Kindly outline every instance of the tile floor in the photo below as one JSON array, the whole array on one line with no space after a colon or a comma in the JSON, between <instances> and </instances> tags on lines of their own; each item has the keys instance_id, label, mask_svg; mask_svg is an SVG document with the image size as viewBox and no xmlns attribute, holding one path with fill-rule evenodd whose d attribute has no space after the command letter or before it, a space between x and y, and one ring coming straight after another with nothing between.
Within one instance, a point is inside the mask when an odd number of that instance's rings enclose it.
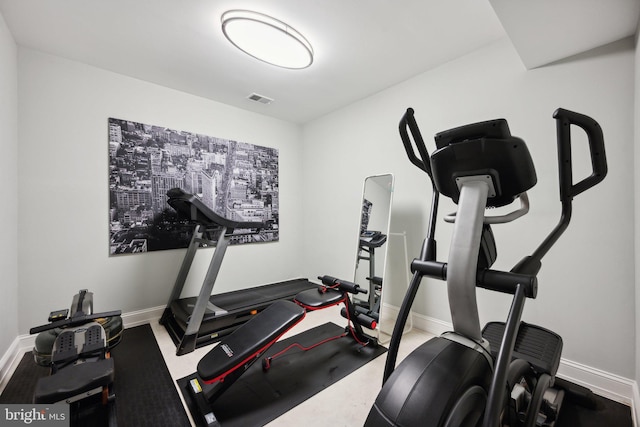
<instances>
[{"instance_id":1,"label":"tile floor","mask_svg":"<svg viewBox=\"0 0 640 427\"><path fill-rule=\"evenodd\" d=\"M382 376L386 358L386 354L376 359L268 424L271 427L301 426L304 422L305 427L326 426L338 427L363 425L364 422L381 386ZM193 373L199 360L211 347L202 348L184 356L176 356L174 344L164 328L156 322L151 323L152 328L169 370L174 380L178 379ZM339 314L340 307L334 307L327 309L308 313L305 319L283 338L290 336L330 321L342 326L346 321ZM433 336L415 329L406 333L403 339L398 358L398 362L414 349ZM380 340L384 343L390 338L382 333Z\"/></svg>"}]
</instances>

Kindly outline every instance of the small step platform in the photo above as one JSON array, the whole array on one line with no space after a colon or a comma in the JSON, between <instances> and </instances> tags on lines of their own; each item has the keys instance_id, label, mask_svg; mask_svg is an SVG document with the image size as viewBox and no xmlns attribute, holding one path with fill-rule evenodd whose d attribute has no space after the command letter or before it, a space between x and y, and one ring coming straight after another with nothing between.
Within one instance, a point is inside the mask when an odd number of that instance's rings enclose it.
<instances>
[{"instance_id":1,"label":"small step platform","mask_svg":"<svg viewBox=\"0 0 640 427\"><path fill-rule=\"evenodd\" d=\"M546 373L553 376L556 374L560 361L563 345L562 338L557 334L547 329L531 324L521 322L516 341L513 353L513 358L523 359L532 365L535 370L539 373ZM492 356L496 359L500 348L504 332L505 324L502 322L490 322L485 327L482 332L483 337L489 341Z\"/></svg>"}]
</instances>

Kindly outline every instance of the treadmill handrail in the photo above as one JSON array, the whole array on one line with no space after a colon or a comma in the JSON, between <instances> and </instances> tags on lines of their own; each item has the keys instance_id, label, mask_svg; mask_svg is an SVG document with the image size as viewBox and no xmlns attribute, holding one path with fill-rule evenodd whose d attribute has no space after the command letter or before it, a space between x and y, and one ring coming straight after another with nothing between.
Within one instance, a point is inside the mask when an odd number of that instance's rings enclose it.
<instances>
[{"instance_id":1,"label":"treadmill handrail","mask_svg":"<svg viewBox=\"0 0 640 427\"><path fill-rule=\"evenodd\" d=\"M226 227L230 233L235 229L259 229L266 228L265 222L245 221L236 221L219 215L207 206L196 196L186 192L180 188L173 188L166 192L169 199L168 202L176 211L185 215L192 221L206 225L215 224L222 227ZM189 212L182 206L175 201L186 204L189 208ZM209 222L204 224L200 216L204 216Z\"/></svg>"}]
</instances>

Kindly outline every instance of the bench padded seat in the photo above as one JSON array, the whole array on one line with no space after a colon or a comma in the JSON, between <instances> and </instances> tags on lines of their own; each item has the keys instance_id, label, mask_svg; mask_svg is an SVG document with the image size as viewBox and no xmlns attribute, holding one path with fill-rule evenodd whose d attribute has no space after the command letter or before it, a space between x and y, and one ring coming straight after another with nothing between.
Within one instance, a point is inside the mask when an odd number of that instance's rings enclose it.
<instances>
[{"instance_id":1,"label":"bench padded seat","mask_svg":"<svg viewBox=\"0 0 640 427\"><path fill-rule=\"evenodd\" d=\"M321 292L321 287L317 289L312 289L298 293L294 299L295 302L310 310L320 309L341 303L345 299L345 295L341 292L337 290L327 288L325 292Z\"/></svg>"},{"instance_id":2,"label":"bench padded seat","mask_svg":"<svg viewBox=\"0 0 640 427\"><path fill-rule=\"evenodd\" d=\"M304 318L306 310L293 302L284 300L279 300L245 323L224 339L201 359L197 366L197 372L201 379L208 383L223 379L227 375L257 356L287 331Z\"/></svg>"}]
</instances>

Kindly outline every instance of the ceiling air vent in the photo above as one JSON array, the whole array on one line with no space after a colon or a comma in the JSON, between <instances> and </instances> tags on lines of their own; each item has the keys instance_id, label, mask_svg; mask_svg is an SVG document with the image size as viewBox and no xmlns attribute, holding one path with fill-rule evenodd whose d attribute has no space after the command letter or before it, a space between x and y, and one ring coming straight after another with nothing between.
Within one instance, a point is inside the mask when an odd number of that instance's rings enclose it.
<instances>
[{"instance_id":1,"label":"ceiling air vent","mask_svg":"<svg viewBox=\"0 0 640 427\"><path fill-rule=\"evenodd\" d=\"M253 93L247 97L249 100L257 102L264 104L269 104L273 102L274 100L265 96L260 95L255 93Z\"/></svg>"}]
</instances>

